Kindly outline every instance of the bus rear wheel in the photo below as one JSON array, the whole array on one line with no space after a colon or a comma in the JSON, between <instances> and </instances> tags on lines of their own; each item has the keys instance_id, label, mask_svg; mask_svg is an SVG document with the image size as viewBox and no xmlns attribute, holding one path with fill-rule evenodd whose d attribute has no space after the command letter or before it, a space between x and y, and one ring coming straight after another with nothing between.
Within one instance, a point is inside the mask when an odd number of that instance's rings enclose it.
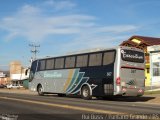
<instances>
[{"instance_id":1,"label":"bus rear wheel","mask_svg":"<svg viewBox=\"0 0 160 120\"><path fill-rule=\"evenodd\" d=\"M65 97L67 95L65 94L58 94L59 97Z\"/></svg>"},{"instance_id":2,"label":"bus rear wheel","mask_svg":"<svg viewBox=\"0 0 160 120\"><path fill-rule=\"evenodd\" d=\"M43 96L44 95L42 85L39 85L37 89L38 95Z\"/></svg>"},{"instance_id":3,"label":"bus rear wheel","mask_svg":"<svg viewBox=\"0 0 160 120\"><path fill-rule=\"evenodd\" d=\"M92 98L91 93L91 92L88 86L84 86L81 91L81 97L86 100L90 100Z\"/></svg>"}]
</instances>

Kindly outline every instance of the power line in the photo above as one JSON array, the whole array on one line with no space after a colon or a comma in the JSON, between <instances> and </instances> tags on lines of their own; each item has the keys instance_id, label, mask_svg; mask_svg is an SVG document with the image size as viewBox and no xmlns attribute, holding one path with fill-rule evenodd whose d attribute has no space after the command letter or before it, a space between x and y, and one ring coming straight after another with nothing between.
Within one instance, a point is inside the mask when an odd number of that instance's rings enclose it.
<instances>
[{"instance_id":1,"label":"power line","mask_svg":"<svg viewBox=\"0 0 160 120\"><path fill-rule=\"evenodd\" d=\"M29 44L30 47L32 47L31 52L32 54L33 52L32 59L35 60L37 56L37 53L40 51L36 49L41 46L39 45L33 44Z\"/></svg>"}]
</instances>

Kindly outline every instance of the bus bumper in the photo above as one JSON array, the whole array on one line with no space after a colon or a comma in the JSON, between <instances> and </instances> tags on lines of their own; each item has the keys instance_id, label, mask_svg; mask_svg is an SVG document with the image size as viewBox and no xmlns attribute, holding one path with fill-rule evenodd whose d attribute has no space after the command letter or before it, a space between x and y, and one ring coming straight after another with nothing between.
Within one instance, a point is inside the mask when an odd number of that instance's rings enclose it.
<instances>
[{"instance_id":1,"label":"bus bumper","mask_svg":"<svg viewBox=\"0 0 160 120\"><path fill-rule=\"evenodd\" d=\"M138 88L130 89L132 88L123 88L122 91L122 96L142 96L144 93L144 89Z\"/></svg>"}]
</instances>

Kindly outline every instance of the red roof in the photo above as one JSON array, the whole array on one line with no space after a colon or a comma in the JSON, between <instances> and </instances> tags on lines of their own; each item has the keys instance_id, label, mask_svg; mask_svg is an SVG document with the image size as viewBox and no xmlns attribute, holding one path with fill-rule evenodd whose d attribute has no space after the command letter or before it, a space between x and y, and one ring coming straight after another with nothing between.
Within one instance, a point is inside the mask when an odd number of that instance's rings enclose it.
<instances>
[{"instance_id":1,"label":"red roof","mask_svg":"<svg viewBox=\"0 0 160 120\"><path fill-rule=\"evenodd\" d=\"M130 41L135 38L140 40L144 43L145 43L150 46L155 45L159 45L160 43L160 38L151 37L141 36L133 36L126 41L124 42Z\"/></svg>"}]
</instances>

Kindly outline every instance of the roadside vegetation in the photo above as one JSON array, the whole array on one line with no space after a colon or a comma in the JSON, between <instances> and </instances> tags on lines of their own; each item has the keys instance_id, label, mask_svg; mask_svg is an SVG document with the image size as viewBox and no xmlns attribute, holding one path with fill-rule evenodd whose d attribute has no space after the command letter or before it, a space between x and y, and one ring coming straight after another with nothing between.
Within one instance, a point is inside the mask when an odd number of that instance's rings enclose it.
<instances>
[{"instance_id":1,"label":"roadside vegetation","mask_svg":"<svg viewBox=\"0 0 160 120\"><path fill-rule=\"evenodd\" d=\"M144 94L147 95L156 94L160 94L160 90L156 91L145 91Z\"/></svg>"}]
</instances>

